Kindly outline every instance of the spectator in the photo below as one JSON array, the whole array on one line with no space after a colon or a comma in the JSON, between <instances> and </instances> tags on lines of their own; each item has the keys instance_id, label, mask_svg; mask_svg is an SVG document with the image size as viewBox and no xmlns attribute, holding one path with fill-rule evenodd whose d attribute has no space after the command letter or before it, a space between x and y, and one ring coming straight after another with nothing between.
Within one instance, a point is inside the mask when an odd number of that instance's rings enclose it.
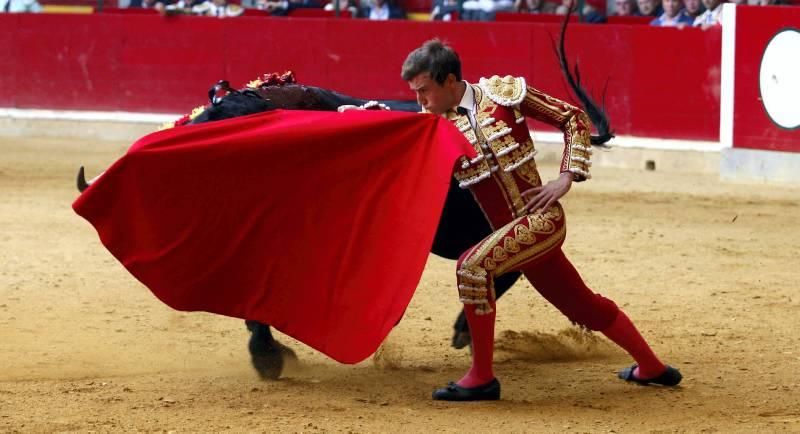
<instances>
[{"instance_id":1,"label":"spectator","mask_svg":"<svg viewBox=\"0 0 800 434\"><path fill-rule=\"evenodd\" d=\"M721 0L701 0L706 9L706 11L696 18L693 24L694 27L700 27L704 30L714 26L720 25L722 8Z\"/></svg>"},{"instance_id":2,"label":"spectator","mask_svg":"<svg viewBox=\"0 0 800 434\"><path fill-rule=\"evenodd\" d=\"M278 16L287 16L293 9L306 8L319 8L320 6L317 0L256 0L256 4L258 9L269 11L271 15Z\"/></svg>"},{"instance_id":3,"label":"spectator","mask_svg":"<svg viewBox=\"0 0 800 434\"><path fill-rule=\"evenodd\" d=\"M664 12L657 18L649 23L654 26L675 27L693 26L694 18L690 17L683 8L682 0L662 0Z\"/></svg>"},{"instance_id":4,"label":"spectator","mask_svg":"<svg viewBox=\"0 0 800 434\"><path fill-rule=\"evenodd\" d=\"M35 0L0 0L0 12L5 13L38 13L42 11L42 6Z\"/></svg>"},{"instance_id":5,"label":"spectator","mask_svg":"<svg viewBox=\"0 0 800 434\"><path fill-rule=\"evenodd\" d=\"M550 2L547 2L543 0L515 0L513 7L513 12L540 14L552 14L556 13L556 5Z\"/></svg>"},{"instance_id":6,"label":"spectator","mask_svg":"<svg viewBox=\"0 0 800 434\"><path fill-rule=\"evenodd\" d=\"M340 11L349 11L352 17L356 17L358 12L358 8L356 5L356 1L351 2L350 0L333 0L325 5L323 9L326 11L335 11L335 3L338 2Z\"/></svg>"},{"instance_id":7,"label":"spectator","mask_svg":"<svg viewBox=\"0 0 800 434\"><path fill-rule=\"evenodd\" d=\"M406 16L405 11L395 4L393 0L370 0L369 5L362 10L362 16L372 20L404 19Z\"/></svg>"},{"instance_id":8,"label":"spectator","mask_svg":"<svg viewBox=\"0 0 800 434\"><path fill-rule=\"evenodd\" d=\"M660 0L637 0L638 9L641 16L648 16L657 17L664 13Z\"/></svg>"},{"instance_id":9,"label":"spectator","mask_svg":"<svg viewBox=\"0 0 800 434\"><path fill-rule=\"evenodd\" d=\"M701 15L705 10L702 4L701 0L684 0L685 11L687 15L694 19Z\"/></svg>"},{"instance_id":10,"label":"spectator","mask_svg":"<svg viewBox=\"0 0 800 434\"><path fill-rule=\"evenodd\" d=\"M607 21L604 15L586 2L584 2L584 6L580 15L582 16L582 21L586 23L603 23ZM566 15L569 8L572 7L574 13L578 6L573 6L575 0L562 0L562 4L557 7L555 13L559 15Z\"/></svg>"},{"instance_id":11,"label":"spectator","mask_svg":"<svg viewBox=\"0 0 800 434\"><path fill-rule=\"evenodd\" d=\"M230 4L225 0L207 0L191 7L191 12L194 14L204 16L213 16L221 18L242 16L244 10L242 7L236 4Z\"/></svg>"},{"instance_id":12,"label":"spectator","mask_svg":"<svg viewBox=\"0 0 800 434\"><path fill-rule=\"evenodd\" d=\"M640 15L637 9L636 0L615 0L615 16L638 16Z\"/></svg>"},{"instance_id":13,"label":"spectator","mask_svg":"<svg viewBox=\"0 0 800 434\"><path fill-rule=\"evenodd\" d=\"M513 0L465 0L462 6L465 21L466 20L489 21L494 21L495 12L502 11L511 11L513 7Z\"/></svg>"},{"instance_id":14,"label":"spectator","mask_svg":"<svg viewBox=\"0 0 800 434\"><path fill-rule=\"evenodd\" d=\"M177 2L172 4L166 5L164 9L165 13L170 15L181 14L185 14L189 15L191 14L200 15L192 9L198 7L204 3L204 0L178 0Z\"/></svg>"},{"instance_id":15,"label":"spectator","mask_svg":"<svg viewBox=\"0 0 800 434\"><path fill-rule=\"evenodd\" d=\"M130 2L130 7L139 7L145 9L154 9L159 12L163 14L166 10L167 6L171 4L168 0L134 0Z\"/></svg>"},{"instance_id":16,"label":"spectator","mask_svg":"<svg viewBox=\"0 0 800 434\"><path fill-rule=\"evenodd\" d=\"M436 21L440 20L445 21L451 21L456 17L459 11L458 0L434 0L433 7L430 17L431 20Z\"/></svg>"}]
</instances>

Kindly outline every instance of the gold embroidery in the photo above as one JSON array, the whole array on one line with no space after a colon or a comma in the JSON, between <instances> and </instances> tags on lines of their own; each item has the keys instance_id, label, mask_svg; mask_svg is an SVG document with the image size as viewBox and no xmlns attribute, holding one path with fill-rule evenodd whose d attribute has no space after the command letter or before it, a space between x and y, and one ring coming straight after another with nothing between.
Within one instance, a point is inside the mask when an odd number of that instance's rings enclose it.
<instances>
[{"instance_id":1,"label":"gold embroidery","mask_svg":"<svg viewBox=\"0 0 800 434\"><path fill-rule=\"evenodd\" d=\"M500 190L502 191L512 213L512 216L516 217L524 205L522 200L521 193L512 176L503 170L506 166L500 159L508 158L507 154L501 157L496 157L500 147L494 143L510 143L506 141L502 142L495 140L487 143L502 170L496 172L494 178L500 182ZM479 133L478 141L486 143L486 138L508 128L508 123L500 120L478 129ZM487 97L478 104L483 108L479 113L482 119L486 119L497 112L498 106L490 102ZM510 138L513 143L513 138L510 134L503 137ZM485 109L494 109L491 112Z\"/></svg>"},{"instance_id":2,"label":"gold embroidery","mask_svg":"<svg viewBox=\"0 0 800 434\"><path fill-rule=\"evenodd\" d=\"M503 268L497 268L495 272L496 275L501 275L520 264L528 261L535 257L551 250L557 245L564 240L566 233L566 226L561 226L555 233L545 239L540 243L534 245L529 248L524 250L509 261L503 264Z\"/></svg>"},{"instance_id":3,"label":"gold embroidery","mask_svg":"<svg viewBox=\"0 0 800 434\"><path fill-rule=\"evenodd\" d=\"M508 255L504 248L504 247L499 246L495 246L493 249L492 254L492 259L496 262L501 262L507 259L508 259Z\"/></svg>"},{"instance_id":4,"label":"gold embroidery","mask_svg":"<svg viewBox=\"0 0 800 434\"><path fill-rule=\"evenodd\" d=\"M489 140L492 136L508 128L508 124L502 120L498 120L484 127L480 128L482 134L490 143L496 141L496 139Z\"/></svg>"},{"instance_id":5,"label":"gold embroidery","mask_svg":"<svg viewBox=\"0 0 800 434\"><path fill-rule=\"evenodd\" d=\"M533 88L529 87L526 95L524 99L524 103L529 110L533 110L534 117L541 120L556 126L562 125L570 115L578 109L571 105L551 97Z\"/></svg>"},{"instance_id":6,"label":"gold embroidery","mask_svg":"<svg viewBox=\"0 0 800 434\"><path fill-rule=\"evenodd\" d=\"M470 162L461 161L460 169L456 170L455 176L462 189L491 177L495 179L504 195L513 216L522 215L524 205L519 188L510 173L531 160L535 152L527 127L524 123L517 123L516 118L520 112L516 107L501 107L487 96L489 92L483 92L481 86L473 86L478 110L475 115L477 126L477 132L470 126L468 117L449 112L448 117L472 144L477 154L485 158L475 158ZM528 170L528 179L538 179L538 172L535 178L529 175L536 173ZM500 167L496 172L491 172L493 163ZM481 142L489 146L488 150L482 149ZM540 185L540 180L531 184Z\"/></svg>"},{"instance_id":7,"label":"gold embroidery","mask_svg":"<svg viewBox=\"0 0 800 434\"><path fill-rule=\"evenodd\" d=\"M520 154L520 147L512 135L506 135L490 143L490 145L496 156L501 167L505 168L516 161L514 157ZM509 149L516 145L517 149Z\"/></svg>"},{"instance_id":8,"label":"gold embroidery","mask_svg":"<svg viewBox=\"0 0 800 434\"><path fill-rule=\"evenodd\" d=\"M491 110L487 107L479 107L476 116L476 121L478 126L481 126L488 119L492 118L493 107Z\"/></svg>"},{"instance_id":9,"label":"gold embroidery","mask_svg":"<svg viewBox=\"0 0 800 434\"><path fill-rule=\"evenodd\" d=\"M498 104L505 106L512 106L520 103L526 92L526 87L524 79L515 77L508 75L504 77L500 77L495 75L488 79L482 77L479 82L482 89L486 92L488 97Z\"/></svg>"},{"instance_id":10,"label":"gold embroidery","mask_svg":"<svg viewBox=\"0 0 800 434\"><path fill-rule=\"evenodd\" d=\"M565 133L566 131L567 140L565 152L566 158L562 165L562 171L568 170L580 174L583 178L588 178L591 153L590 135L587 125L587 115L581 113L571 118L567 123Z\"/></svg>"},{"instance_id":11,"label":"gold embroidery","mask_svg":"<svg viewBox=\"0 0 800 434\"><path fill-rule=\"evenodd\" d=\"M479 263L481 258L487 255L488 251L507 233L506 225L499 230L494 232L486 238L481 242L481 246L473 252L473 253L466 257L462 264L462 269L465 263L469 268L472 258L477 258L477 262Z\"/></svg>"},{"instance_id":12,"label":"gold embroidery","mask_svg":"<svg viewBox=\"0 0 800 434\"><path fill-rule=\"evenodd\" d=\"M524 180L533 186L540 186L542 185L540 176L538 172L536 164L534 160L529 160L529 161L521 165L515 172Z\"/></svg>"},{"instance_id":13,"label":"gold embroidery","mask_svg":"<svg viewBox=\"0 0 800 434\"><path fill-rule=\"evenodd\" d=\"M566 235L566 227L563 223L557 228L556 222L562 221L563 215L563 210L559 203L550 208L544 213L536 215L527 215L528 225L527 229L524 225L519 225L520 228L525 228L524 232L520 229L519 234L525 233L533 239L533 233L537 233L547 235L538 243L533 243L529 246L496 268L495 274L500 275L522 263L551 250L556 245L562 241ZM522 242L517 234L517 228L515 226L515 237L517 241Z\"/></svg>"},{"instance_id":14,"label":"gold embroidery","mask_svg":"<svg viewBox=\"0 0 800 434\"><path fill-rule=\"evenodd\" d=\"M512 174L508 173L504 170L500 170L496 174L498 178L502 181L504 188L503 190L508 193L507 202L514 218L518 217L522 213L524 212L524 202L523 202L521 192L517 183L514 179Z\"/></svg>"},{"instance_id":15,"label":"gold embroidery","mask_svg":"<svg viewBox=\"0 0 800 434\"><path fill-rule=\"evenodd\" d=\"M474 270L474 264L482 261L494 268L497 263L505 261L509 258L509 254L513 255L521 251L519 244L533 245L536 240L534 233L549 235L556 231L556 222L562 220L563 212L559 205L555 205L542 214L532 214L514 220L482 241L479 248L473 250L461 264L460 269ZM487 254L491 251L491 257Z\"/></svg>"},{"instance_id":16,"label":"gold embroidery","mask_svg":"<svg viewBox=\"0 0 800 434\"><path fill-rule=\"evenodd\" d=\"M504 243L503 248L507 251L511 253L517 253L520 251L520 247L516 240L514 238L510 237L505 237L504 239Z\"/></svg>"},{"instance_id":17,"label":"gold embroidery","mask_svg":"<svg viewBox=\"0 0 800 434\"><path fill-rule=\"evenodd\" d=\"M533 244L536 240L532 232L525 225L519 224L514 227L514 237L517 242L522 244L529 245Z\"/></svg>"},{"instance_id":18,"label":"gold embroidery","mask_svg":"<svg viewBox=\"0 0 800 434\"><path fill-rule=\"evenodd\" d=\"M563 222L563 211L558 203L540 215L528 215L515 219L485 239L475 248L471 249L459 266L457 275L460 298L463 303L480 305L483 312L491 312L489 301L494 299L493 276L502 274L551 250L564 240L566 232ZM535 233L544 235L540 242L536 242Z\"/></svg>"},{"instance_id":19,"label":"gold embroidery","mask_svg":"<svg viewBox=\"0 0 800 434\"><path fill-rule=\"evenodd\" d=\"M521 111L526 115L557 127L564 131L565 141L565 148L560 168L562 172L569 171L577 175L575 181L581 181L590 178L589 169L590 163L589 159L591 154L590 133L589 127L590 123L586 114L576 107L545 94L529 86L526 95L520 107Z\"/></svg>"},{"instance_id":20,"label":"gold embroidery","mask_svg":"<svg viewBox=\"0 0 800 434\"><path fill-rule=\"evenodd\" d=\"M514 110L515 121L516 123L520 123L524 122L525 119L523 114L522 113L519 109L515 107Z\"/></svg>"}]
</instances>

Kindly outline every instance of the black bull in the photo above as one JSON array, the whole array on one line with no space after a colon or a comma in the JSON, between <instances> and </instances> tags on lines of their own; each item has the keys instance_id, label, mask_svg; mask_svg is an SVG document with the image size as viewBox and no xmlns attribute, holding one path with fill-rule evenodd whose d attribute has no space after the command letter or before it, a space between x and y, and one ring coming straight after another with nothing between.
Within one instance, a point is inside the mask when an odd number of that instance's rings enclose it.
<instances>
[{"instance_id":1,"label":"black bull","mask_svg":"<svg viewBox=\"0 0 800 434\"><path fill-rule=\"evenodd\" d=\"M227 83L221 82L209 92L213 103L191 123L198 123L219 120L277 109L335 111L341 105L364 105L367 101L320 88L296 85L275 86L241 92L234 91L216 102L213 97L218 89L227 87ZM469 191L460 189L453 178L431 250L436 255L449 259L457 259L465 251L490 234L492 229ZM291 351L273 338L269 325L253 321L245 321L252 334L248 346L254 366L263 379L274 379L280 377L285 357L293 358ZM452 346L462 348L470 343L470 336L463 309L455 322ZM498 298L510 288L521 275L517 271L502 276L496 280L495 289ZM395 111L420 112L420 106L414 101L379 101Z\"/></svg>"}]
</instances>

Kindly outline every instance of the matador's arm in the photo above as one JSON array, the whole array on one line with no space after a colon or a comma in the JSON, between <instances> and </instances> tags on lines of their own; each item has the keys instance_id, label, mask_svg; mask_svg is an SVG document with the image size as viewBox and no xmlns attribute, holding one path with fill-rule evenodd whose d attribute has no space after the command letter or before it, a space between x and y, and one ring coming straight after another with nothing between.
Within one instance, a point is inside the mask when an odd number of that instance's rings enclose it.
<instances>
[{"instance_id":1,"label":"matador's arm","mask_svg":"<svg viewBox=\"0 0 800 434\"><path fill-rule=\"evenodd\" d=\"M590 160L592 155L590 131L591 122L585 112L577 107L552 97L532 87L527 86L525 98L519 103L519 108L522 114L558 128L563 132L565 145L564 152L560 167L560 173L571 172L575 181L583 181L592 177L589 172L591 164Z\"/></svg>"}]
</instances>

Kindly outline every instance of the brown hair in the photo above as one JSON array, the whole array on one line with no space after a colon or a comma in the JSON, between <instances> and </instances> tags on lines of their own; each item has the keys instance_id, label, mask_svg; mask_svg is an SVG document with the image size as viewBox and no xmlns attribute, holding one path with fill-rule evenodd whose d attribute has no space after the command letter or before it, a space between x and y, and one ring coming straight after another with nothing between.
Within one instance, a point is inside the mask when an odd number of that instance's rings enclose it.
<instances>
[{"instance_id":1,"label":"brown hair","mask_svg":"<svg viewBox=\"0 0 800 434\"><path fill-rule=\"evenodd\" d=\"M404 62L402 67L401 76L404 81L409 81L418 75L422 73L428 72L433 80L442 85L450 73L454 74L455 78L460 81L462 79L461 72L461 64L457 53L451 48L438 39L433 39L426 42L420 47L411 52Z\"/></svg>"}]
</instances>

